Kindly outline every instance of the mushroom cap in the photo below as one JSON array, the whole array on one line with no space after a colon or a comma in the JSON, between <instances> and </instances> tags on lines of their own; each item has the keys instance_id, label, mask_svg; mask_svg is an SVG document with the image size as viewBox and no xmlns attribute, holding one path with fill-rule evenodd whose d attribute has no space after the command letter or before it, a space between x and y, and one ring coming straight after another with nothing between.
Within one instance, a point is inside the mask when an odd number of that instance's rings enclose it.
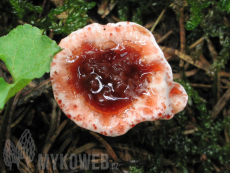
<instances>
[{"instance_id":1,"label":"mushroom cap","mask_svg":"<svg viewBox=\"0 0 230 173\"><path fill-rule=\"evenodd\" d=\"M95 23L89 25L72 33L61 41L59 45L63 50L55 55L51 64L51 73L50 73L53 91L55 99L66 116L76 123L79 126L98 133L109 136L117 136L125 134L126 132L137 124L144 121L152 121L162 119L170 119L177 113L183 110L187 103L188 96L184 88L180 84L173 82L172 71L170 65L166 60L163 53L157 44L152 33L143 27L133 22L120 22L115 24L111 23L106 25L102 25ZM158 65L154 67L154 71L151 75L151 82L147 83L146 93L132 101L126 108L106 116L101 112L89 105L81 93L73 89L73 86L69 86L69 75L68 66L79 57L77 56L73 57L73 53L85 43L91 43L103 50L116 46L124 45L129 46L140 52L141 56L148 64L153 63Z\"/></svg>"}]
</instances>

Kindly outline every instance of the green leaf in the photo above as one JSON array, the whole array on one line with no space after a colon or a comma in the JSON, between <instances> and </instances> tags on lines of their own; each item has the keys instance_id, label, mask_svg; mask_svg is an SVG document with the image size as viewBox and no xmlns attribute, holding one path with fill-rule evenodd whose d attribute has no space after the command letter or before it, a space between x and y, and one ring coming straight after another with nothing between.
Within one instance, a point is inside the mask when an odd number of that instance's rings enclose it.
<instances>
[{"instance_id":1,"label":"green leaf","mask_svg":"<svg viewBox=\"0 0 230 173\"><path fill-rule=\"evenodd\" d=\"M10 72L13 78L13 83L11 84L6 83L3 78L0 78L0 109L4 109L3 108L7 100L14 95L31 81L35 78L38 78L44 75L45 72L49 72L50 68L50 63L54 55L61 50L59 46L53 41L45 35L42 35L42 31L35 27L27 24L23 26L19 26L15 29L11 31L8 35L0 38L0 59L5 62L6 66Z\"/></svg>"}]
</instances>

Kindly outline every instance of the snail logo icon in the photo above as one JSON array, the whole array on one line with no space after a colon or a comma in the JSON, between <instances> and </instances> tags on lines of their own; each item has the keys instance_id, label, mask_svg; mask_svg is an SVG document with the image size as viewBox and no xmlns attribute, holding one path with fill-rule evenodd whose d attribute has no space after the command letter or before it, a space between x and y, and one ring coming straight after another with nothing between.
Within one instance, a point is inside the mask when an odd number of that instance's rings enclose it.
<instances>
[{"instance_id":1,"label":"snail logo icon","mask_svg":"<svg viewBox=\"0 0 230 173\"><path fill-rule=\"evenodd\" d=\"M8 139L5 144L3 152L3 156L5 165L11 168L12 168L12 164L14 163L16 164L18 169L19 169L19 163L21 159L25 159L27 164L33 161L35 154L35 145L30 132L28 129L26 129L21 136L16 146ZM27 166L28 168L28 165Z\"/></svg>"}]
</instances>

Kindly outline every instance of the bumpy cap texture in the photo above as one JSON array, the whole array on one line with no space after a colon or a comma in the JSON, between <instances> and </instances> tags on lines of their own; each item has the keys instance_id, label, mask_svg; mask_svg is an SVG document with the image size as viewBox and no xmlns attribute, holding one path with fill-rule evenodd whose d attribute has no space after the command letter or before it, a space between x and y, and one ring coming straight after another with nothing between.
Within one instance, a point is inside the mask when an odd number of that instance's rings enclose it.
<instances>
[{"instance_id":1,"label":"bumpy cap texture","mask_svg":"<svg viewBox=\"0 0 230 173\"><path fill-rule=\"evenodd\" d=\"M173 82L172 71L170 66L166 60L163 53L157 44L153 35L145 28L137 24L130 22L120 22L115 24L111 23L106 25L102 25L95 23L89 25L72 33L61 41L59 45L63 50L55 55L51 64L51 79L54 96L62 111L73 121L79 126L86 129L109 136L117 136L122 135L137 124L144 121L152 121L162 119L171 119L177 113L183 110L187 103L188 96L185 90L180 84ZM77 62L81 56L84 58L93 57L95 52L106 52L107 50L120 52L120 57L127 57L119 49L125 49L130 50L135 50L140 57L137 61L142 65L146 65L151 64L152 70L148 71L148 75L144 81L146 85L142 85L141 92L134 90L137 94L129 95L128 99L133 99L129 103L122 107L108 111L103 111L103 108L99 108L89 102L79 88L79 83L75 82L73 73L78 73L78 66L73 66L77 69L73 71L72 64ZM96 78L100 84L100 76ZM107 96L102 95L106 98L112 98ZM131 92L130 89L124 92ZM107 89L111 86L109 85Z\"/></svg>"}]
</instances>

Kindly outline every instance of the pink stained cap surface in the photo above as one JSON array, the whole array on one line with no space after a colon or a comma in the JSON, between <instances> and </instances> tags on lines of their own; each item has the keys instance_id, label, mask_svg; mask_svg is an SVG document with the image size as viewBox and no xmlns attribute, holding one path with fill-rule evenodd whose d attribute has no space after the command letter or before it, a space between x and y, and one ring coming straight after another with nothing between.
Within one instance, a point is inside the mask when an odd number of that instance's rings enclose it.
<instances>
[{"instance_id":1,"label":"pink stained cap surface","mask_svg":"<svg viewBox=\"0 0 230 173\"><path fill-rule=\"evenodd\" d=\"M51 80L55 99L67 117L74 121L79 126L98 133L109 136L117 136L122 135L137 124L144 121L152 121L162 119L170 119L177 113L183 110L187 103L188 97L184 89L180 84L173 82L172 71L170 66L164 57L163 53L157 44L152 34L145 28L137 24L130 22L121 22L114 24L101 25L95 23L87 26L74 32L62 40L59 45L63 50L55 55L51 64Z\"/></svg>"}]
</instances>

